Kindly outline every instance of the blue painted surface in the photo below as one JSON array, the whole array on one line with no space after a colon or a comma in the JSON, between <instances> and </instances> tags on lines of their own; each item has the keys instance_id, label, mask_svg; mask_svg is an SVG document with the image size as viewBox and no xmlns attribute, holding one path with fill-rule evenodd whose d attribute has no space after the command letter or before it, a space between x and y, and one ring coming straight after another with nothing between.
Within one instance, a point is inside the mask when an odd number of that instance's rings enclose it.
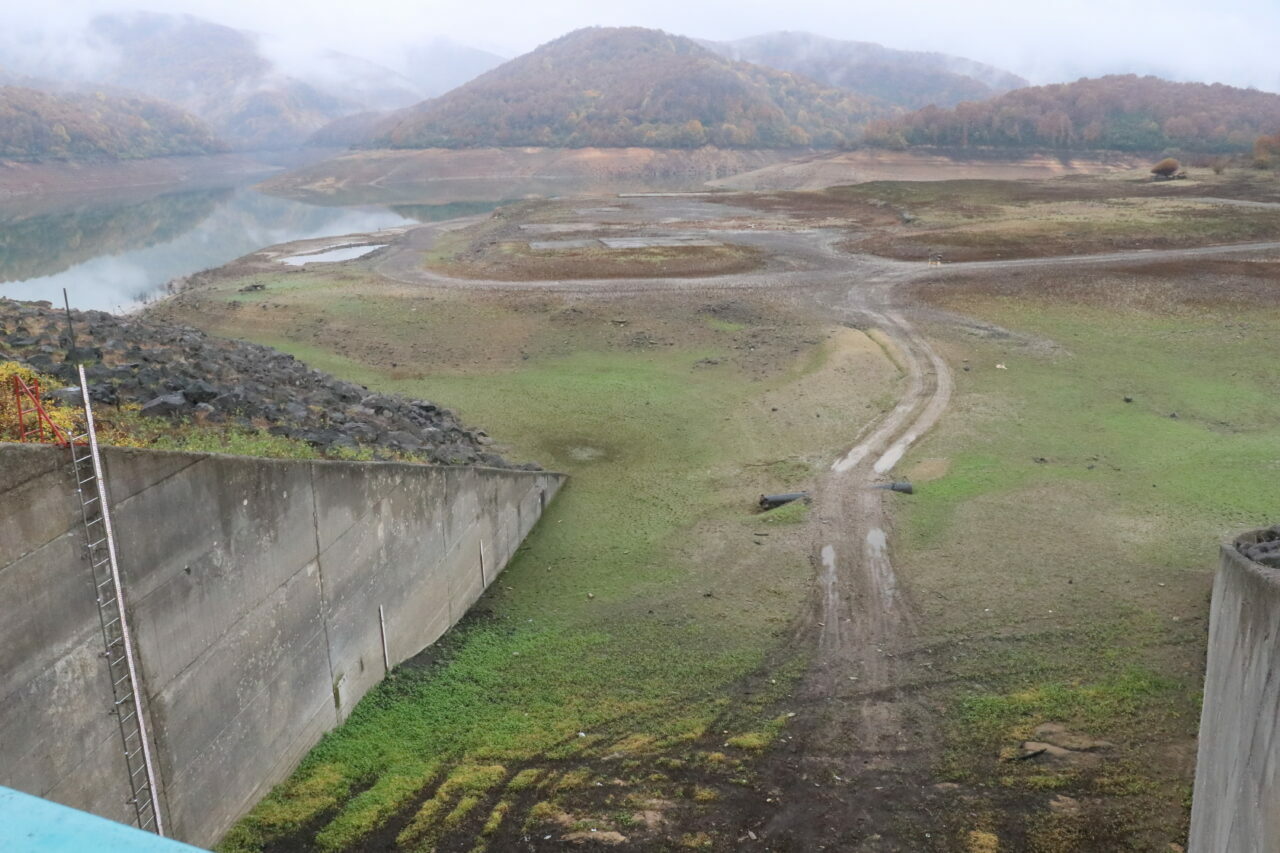
<instances>
[{"instance_id":1,"label":"blue painted surface","mask_svg":"<svg viewBox=\"0 0 1280 853\"><path fill-rule=\"evenodd\" d=\"M200 849L81 811L0 786L0 850L4 853L111 853L199 853Z\"/></svg>"}]
</instances>

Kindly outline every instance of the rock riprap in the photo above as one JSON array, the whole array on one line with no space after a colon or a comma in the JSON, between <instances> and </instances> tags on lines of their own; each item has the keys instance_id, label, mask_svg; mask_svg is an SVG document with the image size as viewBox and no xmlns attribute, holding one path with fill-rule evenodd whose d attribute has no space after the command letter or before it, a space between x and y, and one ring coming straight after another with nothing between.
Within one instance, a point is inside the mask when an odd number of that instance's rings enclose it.
<instances>
[{"instance_id":1,"label":"rock riprap","mask_svg":"<svg viewBox=\"0 0 1280 853\"><path fill-rule=\"evenodd\" d=\"M76 362L84 363L92 400L106 406L137 402L143 415L171 419L196 419L218 424L267 429L271 433L306 442L321 451L368 448L377 456L409 457L438 464L515 467L490 450L487 434L461 425L454 413L431 402L378 393L311 368L290 355L261 345L215 338L188 326L168 326L98 311L71 312L76 346L71 349L65 313L46 302L31 303L0 299L0 361L13 360L72 385L78 385ZM49 395L78 400L78 388L64 388Z\"/></svg>"}]
</instances>

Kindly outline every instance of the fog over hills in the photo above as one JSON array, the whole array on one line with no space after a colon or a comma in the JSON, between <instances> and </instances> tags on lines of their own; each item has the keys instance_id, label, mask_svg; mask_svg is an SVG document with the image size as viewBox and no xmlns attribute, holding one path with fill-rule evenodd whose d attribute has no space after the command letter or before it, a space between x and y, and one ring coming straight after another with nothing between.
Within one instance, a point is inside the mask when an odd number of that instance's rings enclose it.
<instances>
[{"instance_id":1,"label":"fog over hills","mask_svg":"<svg viewBox=\"0 0 1280 853\"><path fill-rule=\"evenodd\" d=\"M506 59L496 54L463 45L448 38L436 36L419 43L412 43L404 48L403 57L396 67L422 91L425 97L435 97L457 87L502 64Z\"/></svg>"},{"instance_id":2,"label":"fog over hills","mask_svg":"<svg viewBox=\"0 0 1280 853\"><path fill-rule=\"evenodd\" d=\"M138 93L166 100L203 118L233 147L246 150L294 147L335 118L371 110L391 110L443 92L502 61L500 57L437 38L389 57L390 64L404 68L405 74L375 62L299 40L253 33L184 14L124 12L98 15L69 30L50 29L20 38L0 36L0 82L54 89L101 90L123 95Z\"/></svg>"},{"instance_id":3,"label":"fog over hills","mask_svg":"<svg viewBox=\"0 0 1280 853\"><path fill-rule=\"evenodd\" d=\"M688 148L709 144L738 148L836 147L855 139L863 122L893 111L872 99L826 87L797 75L723 58L690 39L644 28L588 28L571 33L497 68L443 96L399 113L373 143L402 148L504 146L638 146Z\"/></svg>"},{"instance_id":4,"label":"fog over hills","mask_svg":"<svg viewBox=\"0 0 1280 853\"><path fill-rule=\"evenodd\" d=\"M802 32L776 32L730 42L703 41L704 45L722 55L801 74L827 85L855 92L909 108L916 108L928 105L949 106L968 100L980 100L1028 85L1028 81L1009 72L976 61L944 54L897 50L870 42L844 41Z\"/></svg>"}]
</instances>

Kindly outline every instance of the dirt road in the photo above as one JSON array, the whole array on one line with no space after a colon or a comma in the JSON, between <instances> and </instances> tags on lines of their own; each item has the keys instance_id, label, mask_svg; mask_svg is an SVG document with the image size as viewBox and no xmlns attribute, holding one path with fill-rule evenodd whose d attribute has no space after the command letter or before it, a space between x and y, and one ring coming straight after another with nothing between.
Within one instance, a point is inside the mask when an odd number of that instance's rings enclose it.
<instances>
[{"instance_id":1,"label":"dirt road","mask_svg":"<svg viewBox=\"0 0 1280 853\"><path fill-rule=\"evenodd\" d=\"M518 282L448 278L422 268L422 255L445 224L417 228L378 259L374 270L395 281L432 288L545 291L608 296L634 292L677 290L705 292L745 289L784 291L815 306L833 319L876 331L883 347L905 376L896 406L865 430L822 476L813 496L817 522L812 558L818 572L817 594L802 626L802 636L817 646L816 662L801 684L789 744L771 753L762 772L773 787L754 815L772 815L759 839L767 849L869 851L945 849L940 818L935 818L948 793L930 779L933 740L927 713L913 699L905 663L913 638L913 610L895 574L889 545L892 492L881 489L910 448L936 424L946 410L953 388L951 372L932 345L911 324L911 306L902 304L902 284L964 272L1140 263L1280 251L1280 242L955 264L941 267L844 253L834 245L844 235L818 230L728 230L686 221L680 226L687 231L703 227L719 239L746 243L788 260L787 264L751 273L703 278L664 278ZM649 199L658 218L663 199ZM682 214L694 203L682 198Z\"/></svg>"}]
</instances>

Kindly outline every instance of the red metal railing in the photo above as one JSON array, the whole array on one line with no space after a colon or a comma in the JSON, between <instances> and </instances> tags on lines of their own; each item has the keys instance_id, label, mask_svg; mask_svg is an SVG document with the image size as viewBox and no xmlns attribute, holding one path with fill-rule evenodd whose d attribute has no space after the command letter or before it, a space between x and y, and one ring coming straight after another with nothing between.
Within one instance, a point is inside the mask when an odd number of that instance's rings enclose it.
<instances>
[{"instance_id":1,"label":"red metal railing","mask_svg":"<svg viewBox=\"0 0 1280 853\"><path fill-rule=\"evenodd\" d=\"M46 428L51 436L49 441L67 447L71 442L66 432L53 422L41 403L39 380L34 378L28 383L19 376L15 375L12 380L16 417L18 440L22 442L34 441L39 442L46 442ZM35 417L28 421L31 416Z\"/></svg>"}]
</instances>

